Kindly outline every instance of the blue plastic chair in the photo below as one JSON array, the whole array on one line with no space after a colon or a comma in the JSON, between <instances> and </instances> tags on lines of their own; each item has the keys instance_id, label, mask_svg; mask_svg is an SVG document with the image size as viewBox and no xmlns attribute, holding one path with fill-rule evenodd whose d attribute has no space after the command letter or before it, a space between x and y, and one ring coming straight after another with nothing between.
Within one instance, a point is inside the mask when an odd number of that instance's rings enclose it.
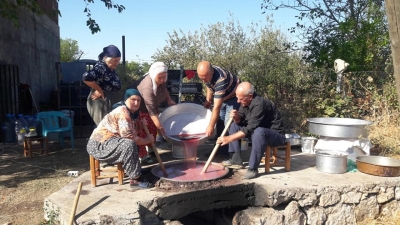
<instances>
[{"instance_id":1,"label":"blue plastic chair","mask_svg":"<svg viewBox=\"0 0 400 225\"><path fill-rule=\"evenodd\" d=\"M42 134L44 138L45 136L46 147L47 149L48 142L47 135L50 133L60 133L59 136L59 141L61 145L62 148L64 148L64 132L69 131L71 132L71 142L72 150L74 150L74 137L73 132L72 119L69 117L64 115L62 112L58 111L47 111L45 112L39 112L37 115L37 119L41 122L42 128ZM61 124L67 124L67 126L61 126ZM68 123L66 123L62 121L66 121Z\"/></svg>"}]
</instances>

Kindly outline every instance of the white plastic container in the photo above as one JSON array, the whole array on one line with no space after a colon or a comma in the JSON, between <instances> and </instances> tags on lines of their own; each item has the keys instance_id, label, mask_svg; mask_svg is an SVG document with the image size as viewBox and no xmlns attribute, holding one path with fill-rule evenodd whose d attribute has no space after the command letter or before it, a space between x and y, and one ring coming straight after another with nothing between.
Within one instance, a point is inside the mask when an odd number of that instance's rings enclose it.
<instances>
[{"instance_id":1,"label":"white plastic container","mask_svg":"<svg viewBox=\"0 0 400 225\"><path fill-rule=\"evenodd\" d=\"M316 143L318 139L314 137L302 137L301 140L302 141L301 146L302 152L305 153L315 154L315 152L314 148Z\"/></svg>"}]
</instances>

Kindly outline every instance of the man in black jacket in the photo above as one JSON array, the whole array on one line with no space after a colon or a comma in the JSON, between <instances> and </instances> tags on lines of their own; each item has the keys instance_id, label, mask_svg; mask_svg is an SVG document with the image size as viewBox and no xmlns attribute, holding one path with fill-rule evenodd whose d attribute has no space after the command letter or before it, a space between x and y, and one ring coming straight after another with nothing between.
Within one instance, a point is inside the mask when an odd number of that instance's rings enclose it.
<instances>
[{"instance_id":1,"label":"man in black jacket","mask_svg":"<svg viewBox=\"0 0 400 225\"><path fill-rule=\"evenodd\" d=\"M240 144L240 140L244 138L251 139L252 147L249 162L249 168L245 175L244 179L251 179L257 177L259 165L263 156L264 151L267 145L272 146L279 146L285 144L284 126L279 112L276 108L275 104L269 100L257 95L254 91L254 87L248 82L243 82L236 88L236 97L241 105L238 111L232 110L230 114L234 121L229 128L229 136L226 136L218 138L217 143L223 145L229 144L229 151L231 158L228 160L221 163L224 165L231 168L243 168L242 164Z\"/></svg>"}]
</instances>

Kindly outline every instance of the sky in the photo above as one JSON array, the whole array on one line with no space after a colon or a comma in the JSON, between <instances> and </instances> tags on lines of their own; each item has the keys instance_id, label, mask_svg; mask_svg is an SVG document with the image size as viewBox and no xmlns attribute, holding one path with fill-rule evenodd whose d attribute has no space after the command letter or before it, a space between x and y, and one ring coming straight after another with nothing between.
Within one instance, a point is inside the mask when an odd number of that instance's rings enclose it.
<instances>
[{"instance_id":1,"label":"sky","mask_svg":"<svg viewBox=\"0 0 400 225\"><path fill-rule=\"evenodd\" d=\"M124 6L125 10L121 13L114 9L108 10L100 0L96 0L94 4L90 4L92 18L99 24L101 31L93 35L86 25L87 17L83 11L86 3L82 0L59 0L59 9L62 15L59 19L60 37L64 39L69 38L77 41L80 49L85 53L81 58L88 59L96 59L103 47L113 44L122 49L122 36L125 36L125 61L152 62L151 56L160 49L167 45L168 33L181 30L185 33L199 31L201 27L207 27L218 22L225 23L233 19L239 22L241 27L245 28L253 22L266 25L266 14L271 15L274 21L273 26L286 32L290 39L290 33L286 30L296 24L295 12L285 10L269 11L265 14L262 14L261 4L263 0L167 0L114 0L114 2Z\"/></svg>"}]
</instances>

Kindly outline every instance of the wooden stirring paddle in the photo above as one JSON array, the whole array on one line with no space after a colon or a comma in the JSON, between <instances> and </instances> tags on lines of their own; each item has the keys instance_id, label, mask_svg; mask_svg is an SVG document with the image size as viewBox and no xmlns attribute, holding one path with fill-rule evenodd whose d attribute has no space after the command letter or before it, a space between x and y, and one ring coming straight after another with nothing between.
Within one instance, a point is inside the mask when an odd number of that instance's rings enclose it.
<instances>
[{"instance_id":1,"label":"wooden stirring paddle","mask_svg":"<svg viewBox=\"0 0 400 225\"><path fill-rule=\"evenodd\" d=\"M158 153L158 151L153 141L151 144L156 157L160 167L162 171L164 176L167 177L168 177L168 173L167 173L162 161ZM151 135L148 130L147 126L143 124L143 127L147 135Z\"/></svg>"},{"instance_id":2,"label":"wooden stirring paddle","mask_svg":"<svg viewBox=\"0 0 400 225\"><path fill-rule=\"evenodd\" d=\"M207 161L200 174L202 174L206 172L209 166L215 155L221 144L217 144L214 148L210 155L208 160ZM220 137L226 136L225 135L233 120L233 118L231 117L228 122L223 131Z\"/></svg>"}]
</instances>

